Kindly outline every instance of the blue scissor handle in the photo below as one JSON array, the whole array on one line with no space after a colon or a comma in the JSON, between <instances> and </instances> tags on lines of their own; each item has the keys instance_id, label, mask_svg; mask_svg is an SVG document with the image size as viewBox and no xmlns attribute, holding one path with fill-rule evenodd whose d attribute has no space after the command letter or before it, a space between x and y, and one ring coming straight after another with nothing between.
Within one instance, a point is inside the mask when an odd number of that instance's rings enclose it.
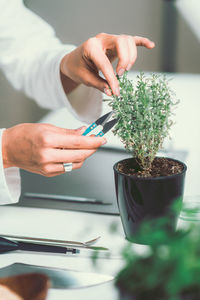
<instances>
[{"instance_id":1,"label":"blue scissor handle","mask_svg":"<svg viewBox=\"0 0 200 300\"><path fill-rule=\"evenodd\" d=\"M104 132L102 131L100 131L96 136L97 138L97 136L101 137L104 136Z\"/></svg>"},{"instance_id":2,"label":"blue scissor handle","mask_svg":"<svg viewBox=\"0 0 200 300\"><path fill-rule=\"evenodd\" d=\"M97 125L95 122L91 124L85 131L82 135L85 136L89 133L95 128L97 127Z\"/></svg>"}]
</instances>

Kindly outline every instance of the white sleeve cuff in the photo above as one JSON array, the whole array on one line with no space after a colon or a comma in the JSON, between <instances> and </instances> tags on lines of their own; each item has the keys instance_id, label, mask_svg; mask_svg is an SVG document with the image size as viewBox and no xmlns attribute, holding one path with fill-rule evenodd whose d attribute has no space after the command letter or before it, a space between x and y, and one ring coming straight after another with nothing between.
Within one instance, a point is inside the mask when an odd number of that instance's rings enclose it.
<instances>
[{"instance_id":1,"label":"white sleeve cuff","mask_svg":"<svg viewBox=\"0 0 200 300\"><path fill-rule=\"evenodd\" d=\"M2 150L2 137L4 129L0 129L0 205L11 204L18 202L20 196L21 190L21 183L19 169L15 167L9 168L4 169L3 165Z\"/></svg>"}]
</instances>

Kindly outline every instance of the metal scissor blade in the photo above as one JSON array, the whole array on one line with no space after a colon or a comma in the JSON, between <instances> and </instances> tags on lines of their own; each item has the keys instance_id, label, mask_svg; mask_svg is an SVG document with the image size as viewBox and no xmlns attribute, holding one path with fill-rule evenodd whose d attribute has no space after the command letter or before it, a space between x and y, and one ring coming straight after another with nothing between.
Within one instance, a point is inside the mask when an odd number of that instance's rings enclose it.
<instances>
[{"instance_id":1,"label":"metal scissor blade","mask_svg":"<svg viewBox=\"0 0 200 300\"><path fill-rule=\"evenodd\" d=\"M32 273L39 273L47 275L51 281L51 288L59 289L80 288L94 285L103 283L107 281L113 280L112 276L102 274L86 272L55 268L50 267L38 266L20 263L16 263L9 266L0 269L0 278Z\"/></svg>"},{"instance_id":2,"label":"metal scissor blade","mask_svg":"<svg viewBox=\"0 0 200 300\"><path fill-rule=\"evenodd\" d=\"M110 111L110 112L104 115L95 121L95 123L98 125L96 126L101 125L103 126L106 122L111 117L113 113L113 111Z\"/></svg>"},{"instance_id":3,"label":"metal scissor blade","mask_svg":"<svg viewBox=\"0 0 200 300\"><path fill-rule=\"evenodd\" d=\"M116 119L114 119L108 122L103 126L103 130L102 130L105 135L115 124L116 124L118 120Z\"/></svg>"}]
</instances>

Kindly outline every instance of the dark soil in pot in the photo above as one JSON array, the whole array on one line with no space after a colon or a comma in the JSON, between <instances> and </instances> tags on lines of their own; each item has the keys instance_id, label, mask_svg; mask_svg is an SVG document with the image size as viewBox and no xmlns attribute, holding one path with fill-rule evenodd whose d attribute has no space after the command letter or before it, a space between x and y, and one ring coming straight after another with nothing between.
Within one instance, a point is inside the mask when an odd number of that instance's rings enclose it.
<instances>
[{"instance_id":1,"label":"dark soil in pot","mask_svg":"<svg viewBox=\"0 0 200 300\"><path fill-rule=\"evenodd\" d=\"M156 157L152 170L145 176L138 169L138 165L134 158L123 160L114 165L115 182L118 205L121 218L126 237L129 240L133 241L141 228L142 223L147 220L155 220L164 216L169 215L170 209L174 201L178 199L178 200L182 201L184 188L184 180L187 167L181 162L170 158ZM175 229L178 217L178 212L175 214L170 214L170 226L173 230Z\"/></svg>"},{"instance_id":2,"label":"dark soil in pot","mask_svg":"<svg viewBox=\"0 0 200 300\"><path fill-rule=\"evenodd\" d=\"M139 177L153 177L168 176L180 173L182 172L184 167L182 163L178 162L178 161L167 158L161 157L156 157L153 162L152 165L151 169L147 171L141 171L136 161L135 160L131 160L123 161L123 163L119 163L117 167L119 171L120 172L129 175L133 175Z\"/></svg>"}]
</instances>

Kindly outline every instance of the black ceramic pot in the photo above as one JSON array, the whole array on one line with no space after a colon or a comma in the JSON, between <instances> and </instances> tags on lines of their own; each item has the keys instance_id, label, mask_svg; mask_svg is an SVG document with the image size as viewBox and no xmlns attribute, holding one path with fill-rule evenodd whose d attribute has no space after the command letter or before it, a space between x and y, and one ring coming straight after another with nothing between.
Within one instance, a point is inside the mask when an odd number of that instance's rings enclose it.
<instances>
[{"instance_id":1,"label":"black ceramic pot","mask_svg":"<svg viewBox=\"0 0 200 300\"><path fill-rule=\"evenodd\" d=\"M134 157L117 162L114 166L115 183L117 200L122 223L127 240L132 240L139 230L144 220L154 220L157 218L164 216L168 213L173 201L178 199L181 201L183 197L185 173L187 168L185 164L179 161L178 162L183 165L183 170L181 173L168 176L158 177L138 177L121 173L118 169L118 164L128 163L134 167L136 163ZM171 215L170 225L175 228L178 217L178 213L172 216Z\"/></svg>"}]
</instances>

